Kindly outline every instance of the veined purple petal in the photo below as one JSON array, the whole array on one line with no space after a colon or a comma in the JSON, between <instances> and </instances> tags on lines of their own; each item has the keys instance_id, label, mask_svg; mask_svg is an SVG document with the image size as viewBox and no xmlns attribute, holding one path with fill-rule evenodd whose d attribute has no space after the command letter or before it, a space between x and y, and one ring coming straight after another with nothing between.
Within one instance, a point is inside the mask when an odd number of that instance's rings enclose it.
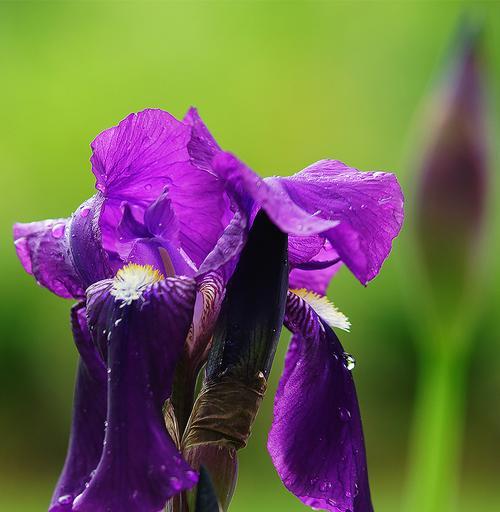
<instances>
[{"instance_id":1,"label":"veined purple petal","mask_svg":"<svg viewBox=\"0 0 500 512\"><path fill-rule=\"evenodd\" d=\"M74 267L70 254L69 229L70 219L55 219L24 224L18 223L14 225L14 239L17 254L25 270L30 274L34 275L39 284L47 288L54 293L64 298L80 298L84 296L84 285Z\"/></svg>"},{"instance_id":2,"label":"veined purple petal","mask_svg":"<svg viewBox=\"0 0 500 512\"><path fill-rule=\"evenodd\" d=\"M106 197L105 207L101 220L105 249L116 252L116 229L121 218L121 202L126 201L145 209L156 200L167 186L172 206L179 223L179 237L182 248L198 266L214 246L223 229L222 220L226 206L223 198L224 184L216 175L194 165L188 150L188 145L192 138L192 127L177 120L166 112L159 110L146 110L135 114L131 114L118 125L103 132L92 143L93 155L91 159L94 173L97 179L97 187Z\"/></svg>"},{"instance_id":3,"label":"veined purple petal","mask_svg":"<svg viewBox=\"0 0 500 512\"><path fill-rule=\"evenodd\" d=\"M288 193L278 183L265 181L230 153L219 152L214 158L212 164L215 171L226 180L227 186L231 187L232 194L240 198L240 204L247 198L247 214L255 213L255 209L261 208L265 210L274 224L286 233L304 236L323 232L337 225L338 221L333 221L319 217L314 217L291 199Z\"/></svg>"},{"instance_id":4,"label":"veined purple petal","mask_svg":"<svg viewBox=\"0 0 500 512\"><path fill-rule=\"evenodd\" d=\"M343 261L360 281L365 284L376 276L383 262L391 250L392 241L400 231L403 220L403 195L397 180L393 174L381 172L361 172L338 161L330 160L322 160L290 177L266 179L266 183L284 191L297 206L320 219L326 219L340 221L338 226L325 232L324 234Z\"/></svg>"},{"instance_id":5,"label":"veined purple petal","mask_svg":"<svg viewBox=\"0 0 500 512\"><path fill-rule=\"evenodd\" d=\"M353 379L343 348L333 332L303 300L289 292L285 324L293 333L282 376L275 399L274 418L268 441L268 449L274 464L285 486L303 502L312 507L337 512L372 512L364 444L360 415Z\"/></svg>"},{"instance_id":6,"label":"veined purple petal","mask_svg":"<svg viewBox=\"0 0 500 512\"><path fill-rule=\"evenodd\" d=\"M223 276L217 272L210 272L198 279L196 299L193 316L192 325L187 341L186 347L189 355L189 360L195 369L200 369L206 359L216 321L218 317L225 293L225 285L227 284Z\"/></svg>"},{"instance_id":7,"label":"veined purple petal","mask_svg":"<svg viewBox=\"0 0 500 512\"><path fill-rule=\"evenodd\" d=\"M102 198L98 194L82 204L70 218L49 220L24 224L18 223L14 225L14 237L17 254L26 271L34 276L40 284L61 297L79 299L85 297L85 289L95 281L108 277L110 273L108 257L102 250L98 219L102 202Z\"/></svg>"},{"instance_id":8,"label":"veined purple petal","mask_svg":"<svg viewBox=\"0 0 500 512\"><path fill-rule=\"evenodd\" d=\"M68 451L64 467L54 492L49 509L50 512L71 512L74 498L83 491L98 463L101 456L104 437L104 424L106 416L106 369L103 361L92 342L88 329L85 314L85 308L81 303L71 310L71 319L75 343L80 354L76 383L72 427Z\"/></svg>"},{"instance_id":9,"label":"veined purple petal","mask_svg":"<svg viewBox=\"0 0 500 512\"><path fill-rule=\"evenodd\" d=\"M199 268L197 275L202 276L210 272L216 271L222 276L225 283L228 281L235 269L239 256L245 245L247 239L249 227L246 215L241 211L237 211L212 250Z\"/></svg>"},{"instance_id":10,"label":"veined purple petal","mask_svg":"<svg viewBox=\"0 0 500 512\"><path fill-rule=\"evenodd\" d=\"M166 429L162 413L162 406L170 394L175 366L181 354L190 325L195 297L195 282L186 278L168 278L149 286L138 299L128 303L111 294L113 281L98 283L88 290L88 319L97 344L107 346L108 369L108 400L107 423L103 452L95 473L87 488L75 501L73 510L81 512L105 512L109 511L132 512L158 512L170 497L194 485L198 476L182 459Z\"/></svg>"},{"instance_id":11,"label":"veined purple petal","mask_svg":"<svg viewBox=\"0 0 500 512\"><path fill-rule=\"evenodd\" d=\"M329 283L342 264L337 253L328 242L315 256L314 259L298 265L291 271L289 279L289 285L291 289L298 289L305 288L325 296Z\"/></svg>"},{"instance_id":12,"label":"veined purple petal","mask_svg":"<svg viewBox=\"0 0 500 512\"><path fill-rule=\"evenodd\" d=\"M144 216L145 224L151 234L173 242L178 240L179 230L178 222L174 212L172 202L168 195L168 190L165 190L147 209Z\"/></svg>"},{"instance_id":13,"label":"veined purple petal","mask_svg":"<svg viewBox=\"0 0 500 512\"><path fill-rule=\"evenodd\" d=\"M107 278L111 276L111 271L107 255L102 246L102 240L99 225L99 220L101 213L104 199L101 194L96 194L80 206L72 216L69 228L70 248L70 252L73 264L85 288L98 281Z\"/></svg>"},{"instance_id":14,"label":"veined purple petal","mask_svg":"<svg viewBox=\"0 0 500 512\"><path fill-rule=\"evenodd\" d=\"M212 135L200 117L196 108L191 107L186 114L183 120L186 124L192 126L192 136L188 146L189 153L197 166L211 172L211 164L213 158L221 149Z\"/></svg>"}]
</instances>

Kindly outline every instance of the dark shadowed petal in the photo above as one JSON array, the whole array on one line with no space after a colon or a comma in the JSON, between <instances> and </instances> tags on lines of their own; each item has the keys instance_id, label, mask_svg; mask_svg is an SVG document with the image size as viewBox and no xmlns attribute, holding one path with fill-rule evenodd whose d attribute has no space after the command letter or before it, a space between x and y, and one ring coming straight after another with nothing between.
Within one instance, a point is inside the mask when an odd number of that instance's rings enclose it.
<instances>
[{"instance_id":1,"label":"dark shadowed petal","mask_svg":"<svg viewBox=\"0 0 500 512\"><path fill-rule=\"evenodd\" d=\"M195 296L195 282L186 278L170 278L156 282L143 289L140 298L128 301L122 300L122 295L116 295L115 281L100 283L88 290L88 306L89 324L99 346L107 345L108 361L108 399L107 426L102 456L89 486L75 501L74 510L84 512L158 512L170 497L196 484L197 475L182 459L166 429L161 408L171 392L174 369L181 353L191 320ZM124 280L128 275L122 274Z\"/></svg>"},{"instance_id":2,"label":"dark shadowed petal","mask_svg":"<svg viewBox=\"0 0 500 512\"><path fill-rule=\"evenodd\" d=\"M108 257L102 246L102 240L99 225L99 220L104 199L101 194L96 194L80 206L72 216L69 228L70 248L70 252L73 264L85 288L100 280L110 277L111 273Z\"/></svg>"},{"instance_id":3,"label":"dark shadowed petal","mask_svg":"<svg viewBox=\"0 0 500 512\"><path fill-rule=\"evenodd\" d=\"M69 252L69 227L70 219L56 219L24 224L18 223L14 225L14 240L17 254L25 270L36 278L39 284L47 288L54 293L65 298L79 298L84 296L84 285L74 267Z\"/></svg>"},{"instance_id":4,"label":"dark shadowed petal","mask_svg":"<svg viewBox=\"0 0 500 512\"><path fill-rule=\"evenodd\" d=\"M192 127L177 120L166 112L159 110L146 110L136 114L131 114L118 125L103 132L92 143L93 155L91 161L97 180L97 188L103 192L106 198L105 209L101 219L101 225L104 235L105 249L115 251L116 237L115 230L121 218L120 206L124 200L145 209L168 187L169 195L176 216L179 222L179 235L181 246L198 266L214 245L223 228L221 220L226 207L222 197L224 190L222 179L193 164L187 147L192 138Z\"/></svg>"},{"instance_id":5,"label":"dark shadowed petal","mask_svg":"<svg viewBox=\"0 0 500 512\"><path fill-rule=\"evenodd\" d=\"M106 414L106 369L103 361L92 342L88 329L84 305L78 305L72 308L71 317L74 340L80 355L76 382L72 428L68 451L64 467L54 492L49 509L50 512L71 512L74 498L83 491L98 463L102 453L104 436L104 425Z\"/></svg>"},{"instance_id":6,"label":"dark shadowed petal","mask_svg":"<svg viewBox=\"0 0 500 512\"><path fill-rule=\"evenodd\" d=\"M297 289L306 288L322 295L326 295L327 288L333 276L342 264L336 251L328 243L315 255L314 259L310 260L305 263L298 264L290 273L289 282L290 289Z\"/></svg>"},{"instance_id":7,"label":"dark shadowed petal","mask_svg":"<svg viewBox=\"0 0 500 512\"><path fill-rule=\"evenodd\" d=\"M294 334L291 341L283 373L275 399L273 424L269 435L268 448L274 464L286 487L302 501L312 507L337 512L372 512L368 481L365 451L359 408L349 362L338 339L331 329L298 297L289 293L285 324Z\"/></svg>"},{"instance_id":8,"label":"dark shadowed petal","mask_svg":"<svg viewBox=\"0 0 500 512\"><path fill-rule=\"evenodd\" d=\"M205 467L201 465L200 470L200 475L197 490L195 512L219 512L220 509L215 490L209 473Z\"/></svg>"},{"instance_id":9,"label":"dark shadowed petal","mask_svg":"<svg viewBox=\"0 0 500 512\"><path fill-rule=\"evenodd\" d=\"M284 178L270 178L265 181L272 187L277 187L285 191L294 203L317 218L335 220L340 222L336 228L329 230L325 235L342 260L360 281L364 284L376 276L383 262L391 250L392 241L399 233L403 220L403 194L394 174L379 172L361 172L338 161L330 160L322 160L310 166L293 176Z\"/></svg>"}]
</instances>

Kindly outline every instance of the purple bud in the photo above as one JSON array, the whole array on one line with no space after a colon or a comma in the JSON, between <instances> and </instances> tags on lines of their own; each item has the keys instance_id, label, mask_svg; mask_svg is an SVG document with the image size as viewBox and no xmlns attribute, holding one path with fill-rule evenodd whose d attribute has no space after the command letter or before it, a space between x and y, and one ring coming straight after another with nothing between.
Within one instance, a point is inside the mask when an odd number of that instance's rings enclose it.
<instances>
[{"instance_id":1,"label":"purple bud","mask_svg":"<svg viewBox=\"0 0 500 512\"><path fill-rule=\"evenodd\" d=\"M471 269L477 252L485 214L487 181L487 145L482 65L478 30L463 26L452 55L450 67L444 75L441 86L431 105L430 122L427 131L427 144L421 164L416 213L417 225L417 235L425 265L434 288L456 297L460 295L467 276Z\"/></svg>"}]
</instances>

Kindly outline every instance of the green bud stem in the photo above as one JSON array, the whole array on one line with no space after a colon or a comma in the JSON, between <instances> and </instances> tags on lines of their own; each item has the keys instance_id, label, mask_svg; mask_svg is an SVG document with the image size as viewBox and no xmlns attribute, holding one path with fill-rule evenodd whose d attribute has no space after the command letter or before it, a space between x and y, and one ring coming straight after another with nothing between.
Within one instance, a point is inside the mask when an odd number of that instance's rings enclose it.
<instances>
[{"instance_id":1,"label":"green bud stem","mask_svg":"<svg viewBox=\"0 0 500 512\"><path fill-rule=\"evenodd\" d=\"M463 430L464 410L465 350L449 350L450 346L443 348L442 344L436 343L436 348L423 351L417 392L410 458L410 469L405 498L402 509L408 512L451 512L457 509L457 489L460 464L460 449Z\"/></svg>"}]
</instances>

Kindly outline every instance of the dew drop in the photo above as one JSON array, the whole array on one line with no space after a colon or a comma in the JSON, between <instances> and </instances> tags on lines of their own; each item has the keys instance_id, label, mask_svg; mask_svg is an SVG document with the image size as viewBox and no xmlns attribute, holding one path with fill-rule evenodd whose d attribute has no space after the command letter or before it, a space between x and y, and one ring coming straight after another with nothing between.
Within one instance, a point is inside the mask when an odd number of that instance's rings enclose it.
<instances>
[{"instance_id":1,"label":"dew drop","mask_svg":"<svg viewBox=\"0 0 500 512\"><path fill-rule=\"evenodd\" d=\"M122 318L117 319L114 323L115 327L116 327L122 322Z\"/></svg>"},{"instance_id":2,"label":"dew drop","mask_svg":"<svg viewBox=\"0 0 500 512\"><path fill-rule=\"evenodd\" d=\"M72 503L73 502L73 498L71 495L67 494L68 495L64 495L58 498L57 502L61 505L67 505Z\"/></svg>"},{"instance_id":3,"label":"dew drop","mask_svg":"<svg viewBox=\"0 0 500 512\"><path fill-rule=\"evenodd\" d=\"M322 492L326 492L330 490L332 486L331 482L325 480L321 482L319 486L319 490Z\"/></svg>"},{"instance_id":4,"label":"dew drop","mask_svg":"<svg viewBox=\"0 0 500 512\"><path fill-rule=\"evenodd\" d=\"M188 470L186 473L186 477L191 481L195 482L198 480L198 476L196 472L192 470Z\"/></svg>"},{"instance_id":5,"label":"dew drop","mask_svg":"<svg viewBox=\"0 0 500 512\"><path fill-rule=\"evenodd\" d=\"M343 363L346 369L350 371L354 369L356 364L356 361L354 357L350 354L344 351L343 356Z\"/></svg>"},{"instance_id":6,"label":"dew drop","mask_svg":"<svg viewBox=\"0 0 500 512\"><path fill-rule=\"evenodd\" d=\"M348 490L345 492L345 496L348 498L355 498L358 494L359 493L358 486L357 484L354 484L354 487L352 491Z\"/></svg>"},{"instance_id":7,"label":"dew drop","mask_svg":"<svg viewBox=\"0 0 500 512\"><path fill-rule=\"evenodd\" d=\"M177 477L171 477L169 480L173 490L178 491L182 488L182 485L180 481Z\"/></svg>"},{"instance_id":8,"label":"dew drop","mask_svg":"<svg viewBox=\"0 0 500 512\"><path fill-rule=\"evenodd\" d=\"M51 232L53 237L56 239L60 239L63 236L65 228L65 224L63 223L56 223L52 228Z\"/></svg>"},{"instance_id":9,"label":"dew drop","mask_svg":"<svg viewBox=\"0 0 500 512\"><path fill-rule=\"evenodd\" d=\"M339 407L339 409L338 410L340 419L344 422L348 422L351 418L351 414L349 410L343 407Z\"/></svg>"},{"instance_id":10,"label":"dew drop","mask_svg":"<svg viewBox=\"0 0 500 512\"><path fill-rule=\"evenodd\" d=\"M146 184L144 187L146 191L150 191L152 189L152 185L150 184Z\"/></svg>"},{"instance_id":11,"label":"dew drop","mask_svg":"<svg viewBox=\"0 0 500 512\"><path fill-rule=\"evenodd\" d=\"M81 211L80 213L81 217L86 218L89 214L91 209L89 208L91 207L84 207Z\"/></svg>"}]
</instances>

